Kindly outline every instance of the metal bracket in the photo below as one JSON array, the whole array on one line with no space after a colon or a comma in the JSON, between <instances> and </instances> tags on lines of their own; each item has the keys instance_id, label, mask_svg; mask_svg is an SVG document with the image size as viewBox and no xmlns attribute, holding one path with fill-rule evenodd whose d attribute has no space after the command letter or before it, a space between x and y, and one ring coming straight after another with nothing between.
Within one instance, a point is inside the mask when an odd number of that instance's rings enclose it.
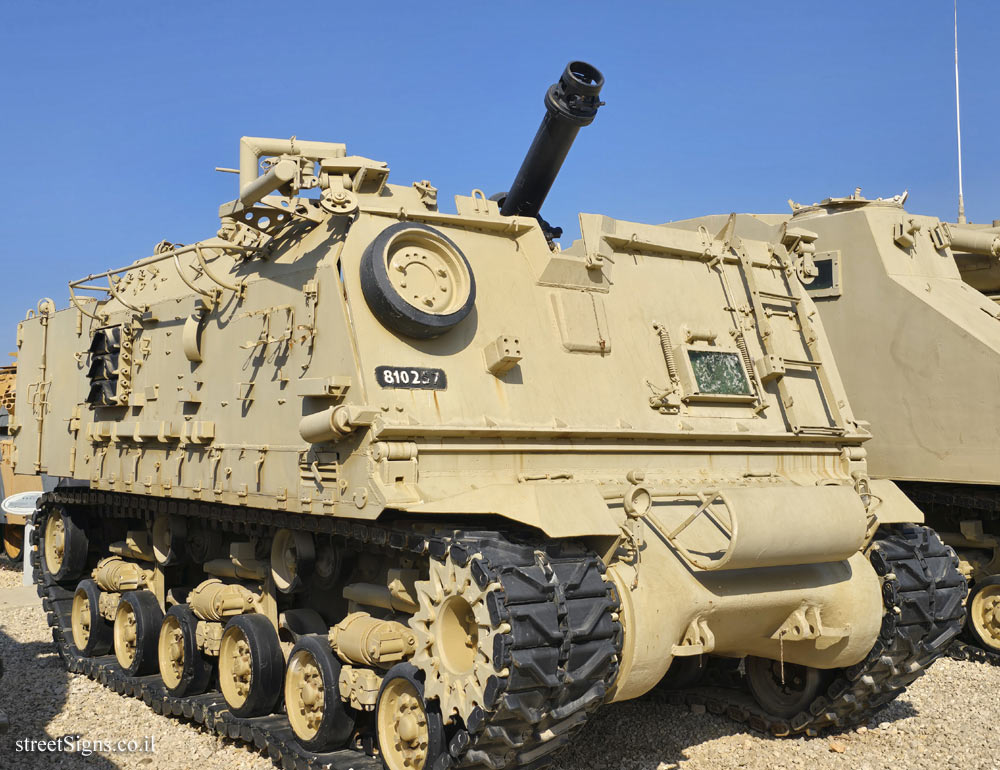
<instances>
[{"instance_id":1,"label":"metal bracket","mask_svg":"<svg viewBox=\"0 0 1000 770\"><path fill-rule=\"evenodd\" d=\"M266 347L272 344L283 342L288 342L292 341L294 312L293 308L287 305L269 307L264 309L241 314L238 319L262 316L262 325L261 330L257 338L241 344L242 349L254 349L261 346ZM284 327L279 336L272 336L272 315L283 311L285 314Z\"/></svg>"},{"instance_id":2,"label":"metal bracket","mask_svg":"<svg viewBox=\"0 0 1000 770\"><path fill-rule=\"evenodd\" d=\"M714 650L716 641L715 636L709 626L707 620L701 615L697 615L689 624L680 643L672 646L672 655L679 657L693 656L710 653Z\"/></svg>"},{"instance_id":3,"label":"metal bracket","mask_svg":"<svg viewBox=\"0 0 1000 770\"><path fill-rule=\"evenodd\" d=\"M792 611L770 638L777 641L795 641L816 640L816 645L819 650L831 646L841 639L850 635L852 628L850 624L839 627L826 627L823 622L820 607L804 601L799 607Z\"/></svg>"}]
</instances>

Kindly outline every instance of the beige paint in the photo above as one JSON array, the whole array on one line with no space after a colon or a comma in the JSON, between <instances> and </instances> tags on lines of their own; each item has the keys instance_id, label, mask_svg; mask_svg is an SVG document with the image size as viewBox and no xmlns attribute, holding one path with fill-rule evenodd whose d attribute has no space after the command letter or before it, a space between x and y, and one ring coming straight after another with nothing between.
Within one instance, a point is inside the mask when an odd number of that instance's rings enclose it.
<instances>
[{"instance_id":1,"label":"beige paint","mask_svg":"<svg viewBox=\"0 0 1000 770\"><path fill-rule=\"evenodd\" d=\"M14 445L11 439L4 437L0 439L0 475L4 497L27 491L40 491L42 487L41 480L38 476L14 472ZM16 374L16 366L0 367L0 407L7 409L12 422L14 410ZM22 527L26 522L27 516L15 514L0 514L6 525L12 527Z\"/></svg>"},{"instance_id":2,"label":"beige paint","mask_svg":"<svg viewBox=\"0 0 1000 770\"><path fill-rule=\"evenodd\" d=\"M882 616L880 582L861 553L844 562L766 569L743 570L694 575L684 568L659 536L651 533L640 569L639 589L630 589L633 577L627 565L618 565L611 570L624 600L625 645L621 672L612 700L623 700L640 696L656 684L668 668L675 654L685 652L679 645L688 626L699 619L705 622L713 644L704 652L735 657L749 654L824 668L851 665L863 659L877 638ZM849 635L835 639L782 642L771 638L783 621L805 602L820 609L826 627L850 627ZM665 586L670 586L668 599L663 595Z\"/></svg>"},{"instance_id":3,"label":"beige paint","mask_svg":"<svg viewBox=\"0 0 1000 770\"><path fill-rule=\"evenodd\" d=\"M963 280L995 301L1000 301L1000 222L994 221L992 225L978 224L959 225L954 223L945 224L951 236L951 248Z\"/></svg>"},{"instance_id":4,"label":"beige paint","mask_svg":"<svg viewBox=\"0 0 1000 770\"><path fill-rule=\"evenodd\" d=\"M73 307L56 312L46 304L17 330L24 387L17 388L17 466L88 481L96 489L373 521L388 509L429 517L491 514L533 526L551 537L586 537L607 559L623 594L627 652L617 697L633 697L651 687L678 653L758 654L826 667L856 663L869 651L883 614L878 581L860 550L864 538L865 426L855 420L815 306L801 290L785 247L736 236L732 222L699 231L581 215L582 240L564 251L552 251L534 218L503 217L480 192L456 197L456 214L441 213L430 183L387 185L385 164L346 154L342 145L253 139L243 141L241 199L222 205L219 236L185 248L162 244L150 258L72 283ZM359 267L364 250L383 229L401 220L431 225L456 243L471 263L478 290L475 309L458 327L433 340L412 340L387 329L370 311L360 288ZM710 546L703 513L673 544L660 515L662 506L711 500L722 494L732 530L731 554L719 558L741 569L701 568L689 556ZM99 327L122 325L120 405L93 408L87 404L90 341ZM723 352L742 374L746 391L717 398L696 377L690 355ZM375 368L384 365L441 368L449 381L445 390L393 389L376 382ZM824 632L815 639L778 643L779 628L806 610L822 615ZM898 498L881 510L897 520L917 519L916 510ZM249 163L270 152L282 154L268 174L254 178ZM314 187L319 199L294 197Z\"/></svg>"},{"instance_id":5,"label":"beige paint","mask_svg":"<svg viewBox=\"0 0 1000 770\"><path fill-rule=\"evenodd\" d=\"M996 304L965 283L948 246L940 247L940 222L936 218L909 214L898 200L873 201L852 197L799 208L792 217L739 215L739 230L750 237L777 240L784 222L817 233L816 252L840 252L843 294L816 300L856 414L870 422L874 437L866 446L872 476L909 480L992 484L1000 483L1000 399L1000 313ZM895 240L897 228L913 229L913 247L906 248ZM720 216L674 224L689 228L721 221Z\"/></svg>"}]
</instances>

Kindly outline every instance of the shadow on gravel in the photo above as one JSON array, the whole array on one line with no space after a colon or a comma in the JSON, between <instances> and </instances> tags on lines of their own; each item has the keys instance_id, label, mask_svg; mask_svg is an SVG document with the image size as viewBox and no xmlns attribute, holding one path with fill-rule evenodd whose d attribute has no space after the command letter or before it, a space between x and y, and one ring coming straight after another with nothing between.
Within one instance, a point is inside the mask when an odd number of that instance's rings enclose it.
<instances>
[{"instance_id":1,"label":"shadow on gravel","mask_svg":"<svg viewBox=\"0 0 1000 770\"><path fill-rule=\"evenodd\" d=\"M14 624L19 616L17 611L0 612L0 658L3 664L3 675L0 679L0 709L10 720L9 730L0 736L0 770L48 770L52 768L110 770L119 766L96 754L85 756L68 749L64 740L61 753L53 742L66 737L64 730L54 734L47 729L53 718L62 712L67 702L70 674L66 672L51 640L20 643L10 635L19 633ZM46 742L46 751L39 750L37 742Z\"/></svg>"},{"instance_id":2,"label":"shadow on gravel","mask_svg":"<svg viewBox=\"0 0 1000 770\"><path fill-rule=\"evenodd\" d=\"M727 718L707 713L695 714L688 707L666 703L654 693L635 700L607 705L598 711L572 743L554 756L553 770L581 770L585 768L617 768L621 770L654 770L672 768L689 759L688 750L707 742L739 734L776 748L782 743L802 741L820 741L827 744L837 731L822 734L816 738L779 738L752 731L747 727ZM867 725L891 723L918 715L904 694L872 715Z\"/></svg>"}]
</instances>

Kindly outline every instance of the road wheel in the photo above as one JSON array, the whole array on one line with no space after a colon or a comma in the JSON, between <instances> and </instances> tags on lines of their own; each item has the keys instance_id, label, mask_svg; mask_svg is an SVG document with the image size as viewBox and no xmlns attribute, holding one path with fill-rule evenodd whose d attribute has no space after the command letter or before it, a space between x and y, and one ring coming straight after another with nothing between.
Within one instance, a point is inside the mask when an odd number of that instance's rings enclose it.
<instances>
[{"instance_id":1,"label":"road wheel","mask_svg":"<svg viewBox=\"0 0 1000 770\"><path fill-rule=\"evenodd\" d=\"M42 557L45 570L55 582L63 582L79 578L86 564L88 548L88 540L85 532L68 512L62 509L56 509L49 512L44 522Z\"/></svg>"},{"instance_id":2,"label":"road wheel","mask_svg":"<svg viewBox=\"0 0 1000 770\"><path fill-rule=\"evenodd\" d=\"M829 672L807 666L790 663L782 664L778 661L748 655L746 659L746 672L747 682L751 693L760 706L768 713L785 718L790 718L807 709L823 690L829 676Z\"/></svg>"},{"instance_id":3,"label":"road wheel","mask_svg":"<svg viewBox=\"0 0 1000 770\"><path fill-rule=\"evenodd\" d=\"M24 529L23 525L6 523L3 524L3 550L5 555L12 561L16 563L21 561L23 553L23 547Z\"/></svg>"},{"instance_id":4,"label":"road wheel","mask_svg":"<svg viewBox=\"0 0 1000 770\"><path fill-rule=\"evenodd\" d=\"M312 752L322 752L343 747L353 732L355 720L354 715L341 699L339 688L341 664L333 655L326 635L306 635L299 638L290 655L285 673L284 692L287 716L294 732L304 747Z\"/></svg>"},{"instance_id":5,"label":"road wheel","mask_svg":"<svg viewBox=\"0 0 1000 770\"><path fill-rule=\"evenodd\" d=\"M144 590L127 592L122 595L115 617L113 632L115 654L119 664L129 676L138 676L155 672L157 667L157 646L163 615L156 598L152 592Z\"/></svg>"},{"instance_id":6,"label":"road wheel","mask_svg":"<svg viewBox=\"0 0 1000 770\"><path fill-rule=\"evenodd\" d=\"M475 302L476 290L475 279L469 262L458 246L440 231L428 226L411 222L403 222L389 226L379 234L363 253L360 266L361 286L367 303L372 312L386 327L405 336L421 339L436 337L455 327L471 313Z\"/></svg>"},{"instance_id":7,"label":"road wheel","mask_svg":"<svg viewBox=\"0 0 1000 770\"><path fill-rule=\"evenodd\" d=\"M84 657L93 657L106 654L111 648L113 639L112 626L100 613L99 606L101 591L93 579L85 579L79 583L73 598L71 613L71 625L73 645Z\"/></svg>"},{"instance_id":8,"label":"road wheel","mask_svg":"<svg viewBox=\"0 0 1000 770\"><path fill-rule=\"evenodd\" d=\"M160 675L168 692L175 697L197 695L205 692L210 682L213 670L212 662L197 645L196 632L198 619L186 603L172 606L163 619L160 630L157 649Z\"/></svg>"},{"instance_id":9,"label":"road wheel","mask_svg":"<svg viewBox=\"0 0 1000 770\"><path fill-rule=\"evenodd\" d=\"M281 695L284 661L276 631L267 618L256 614L245 614L233 617L226 626L220 645L219 660L219 672L220 688L232 714L242 718L265 715L273 711Z\"/></svg>"},{"instance_id":10,"label":"road wheel","mask_svg":"<svg viewBox=\"0 0 1000 770\"><path fill-rule=\"evenodd\" d=\"M376 706L376 731L383 760L388 770L420 770L433 767L436 760L445 750L444 732L440 714L428 708L418 670L412 664L400 663L389 670L383 680Z\"/></svg>"},{"instance_id":11,"label":"road wheel","mask_svg":"<svg viewBox=\"0 0 1000 770\"><path fill-rule=\"evenodd\" d=\"M967 601L967 629L977 644L992 652L1000 652L1000 576L995 576L976 582Z\"/></svg>"}]
</instances>

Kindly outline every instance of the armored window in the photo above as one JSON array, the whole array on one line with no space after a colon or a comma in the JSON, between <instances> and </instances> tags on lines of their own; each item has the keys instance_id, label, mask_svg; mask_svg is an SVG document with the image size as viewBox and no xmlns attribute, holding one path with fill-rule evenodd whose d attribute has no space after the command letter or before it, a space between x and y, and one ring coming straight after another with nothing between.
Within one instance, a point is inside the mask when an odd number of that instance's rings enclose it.
<instances>
[{"instance_id":1,"label":"armored window","mask_svg":"<svg viewBox=\"0 0 1000 770\"><path fill-rule=\"evenodd\" d=\"M741 354L735 349L722 346L699 344L685 344L679 347L678 370L685 402L721 402L751 404L757 402L757 393Z\"/></svg>"},{"instance_id":2,"label":"armored window","mask_svg":"<svg viewBox=\"0 0 1000 770\"><path fill-rule=\"evenodd\" d=\"M722 395L751 396L752 392L740 358L739 353L691 349L688 352L699 395Z\"/></svg>"}]
</instances>

